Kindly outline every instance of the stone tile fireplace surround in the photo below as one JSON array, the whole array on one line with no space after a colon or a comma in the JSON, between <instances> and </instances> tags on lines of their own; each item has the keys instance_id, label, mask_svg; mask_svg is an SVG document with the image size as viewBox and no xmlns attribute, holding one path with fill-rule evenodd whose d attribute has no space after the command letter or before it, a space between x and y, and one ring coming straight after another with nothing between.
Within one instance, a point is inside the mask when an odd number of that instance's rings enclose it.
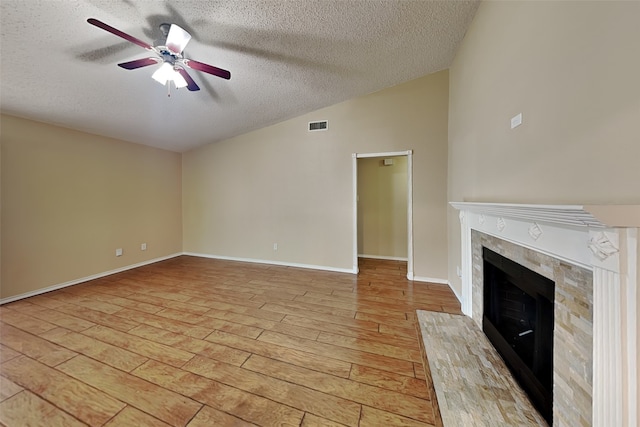
<instances>
[{"instance_id":1,"label":"stone tile fireplace surround","mask_svg":"<svg viewBox=\"0 0 640 427\"><path fill-rule=\"evenodd\" d=\"M462 246L462 295L458 295L464 314L470 317L482 328L483 293L482 250L484 246L556 282L554 340L554 381L553 418L554 426L638 426L638 320L637 310L639 305L638 280L638 229L640 225L640 206L517 205L509 204L454 202L452 206L460 211Z\"/></svg>"}]
</instances>

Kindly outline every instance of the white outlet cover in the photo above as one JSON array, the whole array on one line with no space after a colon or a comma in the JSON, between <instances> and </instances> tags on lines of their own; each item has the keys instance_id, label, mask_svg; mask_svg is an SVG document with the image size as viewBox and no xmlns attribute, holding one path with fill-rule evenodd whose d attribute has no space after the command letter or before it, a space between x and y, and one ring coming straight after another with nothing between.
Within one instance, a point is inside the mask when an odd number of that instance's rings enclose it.
<instances>
[{"instance_id":1,"label":"white outlet cover","mask_svg":"<svg viewBox=\"0 0 640 427\"><path fill-rule=\"evenodd\" d=\"M522 113L519 113L519 114L511 118L511 129L513 129L516 127L520 126L522 123Z\"/></svg>"},{"instance_id":2,"label":"white outlet cover","mask_svg":"<svg viewBox=\"0 0 640 427\"><path fill-rule=\"evenodd\" d=\"M147 245L146 243L142 243L141 246L141 250L144 251L147 249Z\"/></svg>"},{"instance_id":3,"label":"white outlet cover","mask_svg":"<svg viewBox=\"0 0 640 427\"><path fill-rule=\"evenodd\" d=\"M122 256L123 252L124 251L120 248L116 249L116 255L117 257Z\"/></svg>"}]
</instances>

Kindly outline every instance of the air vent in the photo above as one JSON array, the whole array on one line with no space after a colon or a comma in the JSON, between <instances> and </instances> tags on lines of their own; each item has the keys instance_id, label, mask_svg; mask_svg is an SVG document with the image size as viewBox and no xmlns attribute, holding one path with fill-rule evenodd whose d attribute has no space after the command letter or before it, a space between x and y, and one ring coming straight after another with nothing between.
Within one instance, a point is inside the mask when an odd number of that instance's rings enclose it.
<instances>
[{"instance_id":1,"label":"air vent","mask_svg":"<svg viewBox=\"0 0 640 427\"><path fill-rule=\"evenodd\" d=\"M328 129L328 120L323 120L325 121L321 121L309 122L309 125L308 130L311 131L324 131Z\"/></svg>"}]
</instances>

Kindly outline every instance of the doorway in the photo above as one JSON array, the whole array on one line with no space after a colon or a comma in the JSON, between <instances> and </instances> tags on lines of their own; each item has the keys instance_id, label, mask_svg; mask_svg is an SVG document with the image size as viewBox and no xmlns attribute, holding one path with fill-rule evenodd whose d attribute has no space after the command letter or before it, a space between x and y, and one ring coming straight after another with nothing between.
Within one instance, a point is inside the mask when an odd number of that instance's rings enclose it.
<instances>
[{"instance_id":1,"label":"doorway","mask_svg":"<svg viewBox=\"0 0 640 427\"><path fill-rule=\"evenodd\" d=\"M359 256L383 260L407 261L407 278L413 281L412 172L412 150L407 151L372 153L353 153L353 272L359 272L358 261Z\"/></svg>"}]
</instances>

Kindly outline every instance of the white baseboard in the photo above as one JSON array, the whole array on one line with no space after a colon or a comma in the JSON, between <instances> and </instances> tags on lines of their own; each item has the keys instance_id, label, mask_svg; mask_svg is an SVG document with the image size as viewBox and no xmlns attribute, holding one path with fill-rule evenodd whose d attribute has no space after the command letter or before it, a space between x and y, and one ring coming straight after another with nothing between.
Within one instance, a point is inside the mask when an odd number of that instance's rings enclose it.
<instances>
[{"instance_id":1,"label":"white baseboard","mask_svg":"<svg viewBox=\"0 0 640 427\"><path fill-rule=\"evenodd\" d=\"M449 281L445 279L431 278L418 276L414 276L413 280L416 281L422 282L426 282L440 284L444 284L448 286L452 291L460 303L462 303L462 300L461 295L456 292Z\"/></svg>"},{"instance_id":2,"label":"white baseboard","mask_svg":"<svg viewBox=\"0 0 640 427\"><path fill-rule=\"evenodd\" d=\"M460 303L462 306L462 298L461 294L460 294L452 287L450 283L448 283L449 286Z\"/></svg>"},{"instance_id":3,"label":"white baseboard","mask_svg":"<svg viewBox=\"0 0 640 427\"><path fill-rule=\"evenodd\" d=\"M149 260L104 272L84 277L59 284L54 285L15 296L0 299L0 305L49 292L71 286L91 280L100 278L132 269L151 264L183 255L183 253L175 253L170 255Z\"/></svg>"},{"instance_id":4,"label":"white baseboard","mask_svg":"<svg viewBox=\"0 0 640 427\"><path fill-rule=\"evenodd\" d=\"M265 260L249 258L233 257L199 253L187 252L183 252L183 255L193 256L207 258L231 261L244 262L270 265L292 267L317 270L353 274L358 274L357 268L356 270L345 268L340 268L325 266L305 264L285 262L269 260Z\"/></svg>"},{"instance_id":5,"label":"white baseboard","mask_svg":"<svg viewBox=\"0 0 640 427\"><path fill-rule=\"evenodd\" d=\"M0 305L49 292L107 276L139 267L169 259L182 255L193 256L214 259L243 262L291 267L318 270L351 274L358 274L358 268L350 269L325 266L257 259L225 256L188 252L181 252L130 265L116 269L84 277L70 281L14 296L0 299ZM460 301L461 297L453 289L448 281L444 279L432 278L417 276L413 276L410 280L448 285ZM371 258L374 256L362 255L362 257ZM389 257L376 259L393 259ZM407 260L397 258L393 260Z\"/></svg>"},{"instance_id":6,"label":"white baseboard","mask_svg":"<svg viewBox=\"0 0 640 427\"><path fill-rule=\"evenodd\" d=\"M416 281L422 282L426 282L438 284L444 284L449 285L449 284L448 280L444 279L434 278L419 276L414 276L413 280Z\"/></svg>"},{"instance_id":7,"label":"white baseboard","mask_svg":"<svg viewBox=\"0 0 640 427\"><path fill-rule=\"evenodd\" d=\"M384 256L376 255L358 254L359 259L360 258L377 259L382 260L403 261L408 261L408 257L398 257Z\"/></svg>"}]
</instances>

